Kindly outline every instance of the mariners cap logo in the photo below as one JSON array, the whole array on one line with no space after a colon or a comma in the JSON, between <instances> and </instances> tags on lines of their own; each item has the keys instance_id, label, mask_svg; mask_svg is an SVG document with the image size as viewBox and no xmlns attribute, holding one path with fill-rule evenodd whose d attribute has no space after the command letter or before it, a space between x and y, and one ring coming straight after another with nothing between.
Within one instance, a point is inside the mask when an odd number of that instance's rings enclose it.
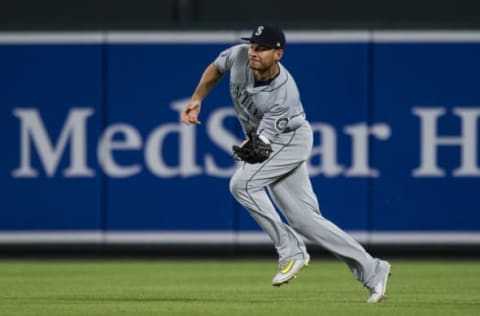
<instances>
[{"instance_id":1,"label":"mariners cap logo","mask_svg":"<svg viewBox=\"0 0 480 316\"><path fill-rule=\"evenodd\" d=\"M256 36L260 36L262 33L264 29L264 26L259 26L256 31L255 34Z\"/></svg>"}]
</instances>

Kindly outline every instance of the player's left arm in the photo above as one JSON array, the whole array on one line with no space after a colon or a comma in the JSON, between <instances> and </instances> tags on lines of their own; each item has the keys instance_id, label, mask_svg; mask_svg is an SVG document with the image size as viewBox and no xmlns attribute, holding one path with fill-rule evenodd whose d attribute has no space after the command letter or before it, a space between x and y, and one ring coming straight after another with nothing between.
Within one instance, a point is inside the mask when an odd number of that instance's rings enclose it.
<instances>
[{"instance_id":1,"label":"player's left arm","mask_svg":"<svg viewBox=\"0 0 480 316\"><path fill-rule=\"evenodd\" d=\"M258 133L262 133L264 132L267 134L275 134L283 132L281 124L282 124L282 118L286 117L288 113L288 109L284 105L276 103L269 107L269 108L263 115L262 119L259 126L257 130Z\"/></svg>"}]
</instances>

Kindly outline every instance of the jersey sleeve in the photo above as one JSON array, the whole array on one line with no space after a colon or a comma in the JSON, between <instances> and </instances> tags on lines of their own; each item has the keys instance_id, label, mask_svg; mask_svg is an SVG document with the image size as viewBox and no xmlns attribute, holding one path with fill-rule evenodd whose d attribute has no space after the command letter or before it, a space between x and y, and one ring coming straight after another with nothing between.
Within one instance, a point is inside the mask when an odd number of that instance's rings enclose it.
<instances>
[{"instance_id":1,"label":"jersey sleeve","mask_svg":"<svg viewBox=\"0 0 480 316\"><path fill-rule=\"evenodd\" d=\"M270 100L271 104L265 112L259 125L257 132L265 134L271 139L270 137L275 134L279 132L276 126L279 119L288 116L289 110L287 105L285 102L285 97L284 93L279 95L277 94L274 99Z\"/></svg>"},{"instance_id":2,"label":"jersey sleeve","mask_svg":"<svg viewBox=\"0 0 480 316\"><path fill-rule=\"evenodd\" d=\"M285 117L288 113L287 109L279 104L275 104L268 110L270 111L265 112L257 130L258 133L268 136L266 137L272 140L272 136L280 131L276 127L277 123L280 118Z\"/></svg>"},{"instance_id":3,"label":"jersey sleeve","mask_svg":"<svg viewBox=\"0 0 480 316\"><path fill-rule=\"evenodd\" d=\"M215 59L214 64L218 70L222 73L226 73L227 72L231 69L238 57L238 56L244 45L237 45L229 48L221 52L217 58Z\"/></svg>"},{"instance_id":4,"label":"jersey sleeve","mask_svg":"<svg viewBox=\"0 0 480 316\"><path fill-rule=\"evenodd\" d=\"M296 129L305 123L305 116L301 104L297 98L292 96L284 89L282 94L277 94L275 99L271 101L273 103L264 114L257 130L257 132L262 134L271 140L273 139L274 135L279 134Z\"/></svg>"}]
</instances>

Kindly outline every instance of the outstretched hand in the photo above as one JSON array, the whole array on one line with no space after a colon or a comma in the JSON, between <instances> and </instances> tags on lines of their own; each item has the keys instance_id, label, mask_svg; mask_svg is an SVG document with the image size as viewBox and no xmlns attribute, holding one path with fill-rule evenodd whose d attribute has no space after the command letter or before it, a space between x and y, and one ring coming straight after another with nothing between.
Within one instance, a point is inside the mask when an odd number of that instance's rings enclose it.
<instances>
[{"instance_id":1,"label":"outstretched hand","mask_svg":"<svg viewBox=\"0 0 480 316\"><path fill-rule=\"evenodd\" d=\"M181 122L187 125L193 124L198 125L201 123L198 119L198 116L200 112L201 102L199 101L193 100L189 102L185 108L181 113Z\"/></svg>"}]
</instances>

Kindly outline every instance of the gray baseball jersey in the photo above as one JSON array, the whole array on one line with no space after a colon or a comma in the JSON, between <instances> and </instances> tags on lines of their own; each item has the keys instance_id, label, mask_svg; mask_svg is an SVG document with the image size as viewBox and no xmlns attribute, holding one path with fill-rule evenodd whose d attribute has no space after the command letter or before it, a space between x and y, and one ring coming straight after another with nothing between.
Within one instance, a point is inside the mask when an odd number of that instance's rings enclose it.
<instances>
[{"instance_id":1,"label":"gray baseball jersey","mask_svg":"<svg viewBox=\"0 0 480 316\"><path fill-rule=\"evenodd\" d=\"M234 104L235 110L241 123L245 133L254 130L272 140L280 133L297 128L305 122L303 106L300 100L298 89L294 80L285 67L279 63L280 71L278 76L271 84L255 87L253 72L248 65L248 51L249 45L241 44L232 47L222 52L215 61L214 63L218 70L223 73L230 71L230 93Z\"/></svg>"},{"instance_id":2,"label":"gray baseball jersey","mask_svg":"<svg viewBox=\"0 0 480 316\"><path fill-rule=\"evenodd\" d=\"M236 171L230 182L230 190L237 201L245 207L274 243L281 262L295 258L306 258L307 251L304 238L322 246L346 262L355 277L367 287L371 287L377 283L386 265L380 260L372 257L349 235L321 215L317 199L312 187L307 170L306 162L310 155L313 142L312 130L305 118L304 111L296 84L293 78L284 66L279 64L280 74L268 84L255 87L254 75L248 64L248 44L234 46L222 52L213 63L222 74L230 71L230 91L237 115L245 132L254 130L268 138L272 144L273 152L267 160L260 164L245 164ZM288 221L284 223L273 205L272 200Z\"/></svg>"}]
</instances>

